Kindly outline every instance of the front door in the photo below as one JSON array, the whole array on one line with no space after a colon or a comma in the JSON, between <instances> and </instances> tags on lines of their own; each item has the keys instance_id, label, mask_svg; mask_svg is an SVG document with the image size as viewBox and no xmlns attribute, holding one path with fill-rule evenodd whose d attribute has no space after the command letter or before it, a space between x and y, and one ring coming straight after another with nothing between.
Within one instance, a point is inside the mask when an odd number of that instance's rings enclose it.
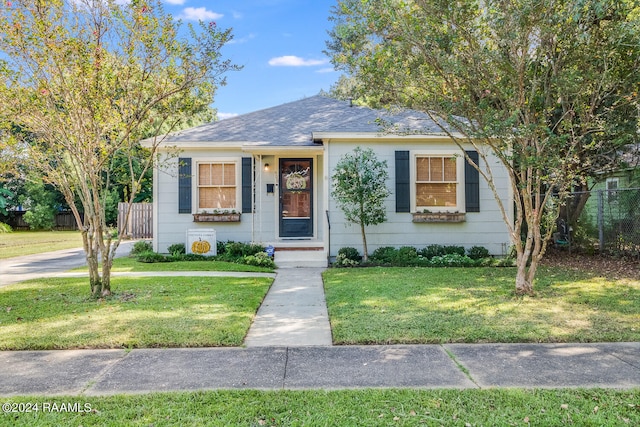
<instances>
[{"instance_id":1,"label":"front door","mask_svg":"<svg viewBox=\"0 0 640 427\"><path fill-rule=\"evenodd\" d=\"M279 183L280 189L280 237L313 237L313 163L312 159L280 159L279 169L280 173Z\"/></svg>"}]
</instances>

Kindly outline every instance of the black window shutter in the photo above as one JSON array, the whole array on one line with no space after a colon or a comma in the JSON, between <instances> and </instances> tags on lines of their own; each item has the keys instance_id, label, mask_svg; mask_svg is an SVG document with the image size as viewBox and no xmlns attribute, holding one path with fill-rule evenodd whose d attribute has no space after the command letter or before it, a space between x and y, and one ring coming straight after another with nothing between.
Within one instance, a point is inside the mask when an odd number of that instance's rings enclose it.
<instances>
[{"instance_id":1,"label":"black window shutter","mask_svg":"<svg viewBox=\"0 0 640 427\"><path fill-rule=\"evenodd\" d=\"M467 161L465 161L465 188L466 212L480 212L479 180L480 179L478 170ZM479 157L477 151L466 151L466 153L471 160L477 165L479 161Z\"/></svg>"},{"instance_id":2,"label":"black window shutter","mask_svg":"<svg viewBox=\"0 0 640 427\"><path fill-rule=\"evenodd\" d=\"M185 213L189 214L192 213L192 158L179 158L179 190L178 201L179 205L178 210L180 214Z\"/></svg>"},{"instance_id":3,"label":"black window shutter","mask_svg":"<svg viewBox=\"0 0 640 427\"><path fill-rule=\"evenodd\" d=\"M248 157L243 157L242 160L242 213L252 213L252 158Z\"/></svg>"},{"instance_id":4,"label":"black window shutter","mask_svg":"<svg viewBox=\"0 0 640 427\"><path fill-rule=\"evenodd\" d=\"M410 176L409 151L395 151L395 178L396 200L396 212L410 212Z\"/></svg>"}]
</instances>

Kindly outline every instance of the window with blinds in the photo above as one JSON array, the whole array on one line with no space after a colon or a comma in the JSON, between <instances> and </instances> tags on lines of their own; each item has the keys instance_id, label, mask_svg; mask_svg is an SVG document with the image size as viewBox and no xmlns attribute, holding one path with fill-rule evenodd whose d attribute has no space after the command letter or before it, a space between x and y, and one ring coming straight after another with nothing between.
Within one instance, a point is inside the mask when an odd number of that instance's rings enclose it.
<instances>
[{"instance_id":1,"label":"window with blinds","mask_svg":"<svg viewBox=\"0 0 640 427\"><path fill-rule=\"evenodd\" d=\"M458 184L457 177L457 162L455 157L451 156L418 156L415 158L416 164L416 209L427 209L431 207L457 207L458 203L457 198L457 188Z\"/></svg>"},{"instance_id":2,"label":"window with blinds","mask_svg":"<svg viewBox=\"0 0 640 427\"><path fill-rule=\"evenodd\" d=\"M198 207L201 210L214 209L237 209L236 163L200 163L198 166Z\"/></svg>"}]
</instances>

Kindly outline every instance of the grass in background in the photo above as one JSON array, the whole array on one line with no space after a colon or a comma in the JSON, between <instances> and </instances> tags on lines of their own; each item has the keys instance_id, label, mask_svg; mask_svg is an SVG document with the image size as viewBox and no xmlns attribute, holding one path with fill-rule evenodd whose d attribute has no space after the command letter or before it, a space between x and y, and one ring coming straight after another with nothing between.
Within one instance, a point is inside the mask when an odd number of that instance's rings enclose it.
<instances>
[{"instance_id":1,"label":"grass in background","mask_svg":"<svg viewBox=\"0 0 640 427\"><path fill-rule=\"evenodd\" d=\"M334 343L343 344L529 342L599 342L640 341L640 279L608 279L582 273L544 269L539 270L535 297L519 297L514 294L515 268L367 268L363 269L331 269L324 272L326 299L331 322Z\"/></svg>"},{"instance_id":2,"label":"grass in background","mask_svg":"<svg viewBox=\"0 0 640 427\"><path fill-rule=\"evenodd\" d=\"M272 281L268 278L178 277L112 278L113 297L98 300L90 298L88 278L35 280L0 288L0 350L26 350L88 348L200 347L205 346L240 346L252 320Z\"/></svg>"},{"instance_id":3,"label":"grass in background","mask_svg":"<svg viewBox=\"0 0 640 427\"><path fill-rule=\"evenodd\" d=\"M60 404L64 402L89 404L93 411L81 414L44 412L30 413L0 413L0 424L16 426L48 426L71 425L96 426L182 426L186 425L229 426L320 426L334 425L355 426L516 426L524 425L551 426L620 426L640 424L639 390L628 391L593 389L531 390L511 389L457 390L368 389L331 391L314 390L296 391L274 391L238 390L97 397L78 396L70 397L38 397L0 398L0 402Z\"/></svg>"},{"instance_id":4,"label":"grass in background","mask_svg":"<svg viewBox=\"0 0 640 427\"><path fill-rule=\"evenodd\" d=\"M214 271L237 272L273 272L273 269L229 262L209 260L197 261L178 261L166 262L146 263L140 262L132 257L123 257L114 259L112 271L117 272L137 272L160 271ZM88 267L80 267L74 270L81 271L86 271Z\"/></svg>"},{"instance_id":5,"label":"grass in background","mask_svg":"<svg viewBox=\"0 0 640 427\"><path fill-rule=\"evenodd\" d=\"M82 237L80 231L15 231L11 233L4 233L0 234L0 259L4 259L12 257L35 254L65 249L82 248Z\"/></svg>"}]
</instances>

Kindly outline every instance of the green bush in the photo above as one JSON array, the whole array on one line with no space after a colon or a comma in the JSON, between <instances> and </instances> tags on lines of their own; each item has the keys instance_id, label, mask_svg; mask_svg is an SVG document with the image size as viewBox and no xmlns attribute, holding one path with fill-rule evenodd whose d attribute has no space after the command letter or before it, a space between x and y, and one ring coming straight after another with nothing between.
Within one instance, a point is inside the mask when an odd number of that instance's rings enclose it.
<instances>
[{"instance_id":1,"label":"green bush","mask_svg":"<svg viewBox=\"0 0 640 427\"><path fill-rule=\"evenodd\" d=\"M338 267L354 267L360 265L362 258L357 249L350 247L344 247L339 250L335 260L334 265Z\"/></svg>"},{"instance_id":2,"label":"green bush","mask_svg":"<svg viewBox=\"0 0 640 427\"><path fill-rule=\"evenodd\" d=\"M432 244L422 249L418 252L421 256L429 260L436 256L442 256L446 254L444 247L444 246L437 244Z\"/></svg>"},{"instance_id":3,"label":"green bush","mask_svg":"<svg viewBox=\"0 0 640 427\"><path fill-rule=\"evenodd\" d=\"M29 226L31 230L52 230L55 226L55 222L56 210L52 206L37 204L24 214L23 219Z\"/></svg>"},{"instance_id":4,"label":"green bush","mask_svg":"<svg viewBox=\"0 0 640 427\"><path fill-rule=\"evenodd\" d=\"M174 260L170 257L168 257L158 253L151 251L143 252L138 254L136 258L137 262L148 263L155 263L170 262Z\"/></svg>"},{"instance_id":5,"label":"green bush","mask_svg":"<svg viewBox=\"0 0 640 427\"><path fill-rule=\"evenodd\" d=\"M179 243L175 244L173 244L168 247L168 252L172 255L176 256L177 255L181 255L186 253L186 249L185 244Z\"/></svg>"},{"instance_id":6,"label":"green bush","mask_svg":"<svg viewBox=\"0 0 640 427\"><path fill-rule=\"evenodd\" d=\"M469 258L470 258L474 260L478 260L491 257L489 252L485 247L479 246L474 246L470 248L467 250Z\"/></svg>"},{"instance_id":7,"label":"green bush","mask_svg":"<svg viewBox=\"0 0 640 427\"><path fill-rule=\"evenodd\" d=\"M404 246L399 248L394 257L393 261L395 265L414 265L418 259L418 254L416 248L408 246Z\"/></svg>"},{"instance_id":8,"label":"green bush","mask_svg":"<svg viewBox=\"0 0 640 427\"><path fill-rule=\"evenodd\" d=\"M374 251L369 259L373 262L383 264L389 264L393 263L396 258L396 255L398 251L395 247L386 246L388 247L380 247L375 250Z\"/></svg>"},{"instance_id":9,"label":"green bush","mask_svg":"<svg viewBox=\"0 0 640 427\"><path fill-rule=\"evenodd\" d=\"M214 259L214 257L210 257L199 254L195 254L191 253L192 254L180 254L172 255L173 260L178 261L197 261L210 260Z\"/></svg>"},{"instance_id":10,"label":"green bush","mask_svg":"<svg viewBox=\"0 0 640 427\"><path fill-rule=\"evenodd\" d=\"M270 268L274 269L276 266L273 260L268 255L266 252L259 252L254 255L247 255L242 258L242 263L248 265L263 267Z\"/></svg>"},{"instance_id":11,"label":"green bush","mask_svg":"<svg viewBox=\"0 0 640 427\"><path fill-rule=\"evenodd\" d=\"M143 240L139 241L137 241L133 246L129 254L133 256L137 255L150 252L153 252L153 247L151 242Z\"/></svg>"},{"instance_id":12,"label":"green bush","mask_svg":"<svg viewBox=\"0 0 640 427\"><path fill-rule=\"evenodd\" d=\"M448 246L444 246L444 249L445 255L452 254L460 255L461 256L465 256L466 252L465 248L463 246L449 245Z\"/></svg>"},{"instance_id":13,"label":"green bush","mask_svg":"<svg viewBox=\"0 0 640 427\"><path fill-rule=\"evenodd\" d=\"M466 267L475 266L477 262L465 255L461 255L457 253L452 254L448 254L440 256L433 257L429 262L430 266L437 267Z\"/></svg>"},{"instance_id":14,"label":"green bush","mask_svg":"<svg viewBox=\"0 0 640 427\"><path fill-rule=\"evenodd\" d=\"M228 256L232 259L238 259L247 256L255 255L259 253L264 252L265 248L264 246L256 244L245 243L239 242L229 241L224 244L224 249L221 254L224 254Z\"/></svg>"},{"instance_id":15,"label":"green bush","mask_svg":"<svg viewBox=\"0 0 640 427\"><path fill-rule=\"evenodd\" d=\"M343 247L338 251L338 255L343 255L344 258L349 260L358 261L358 262L362 260L362 256L359 254L358 250L352 247Z\"/></svg>"},{"instance_id":16,"label":"green bush","mask_svg":"<svg viewBox=\"0 0 640 427\"><path fill-rule=\"evenodd\" d=\"M10 233L12 232L12 228L7 224L0 222L0 234L3 233Z\"/></svg>"}]
</instances>

